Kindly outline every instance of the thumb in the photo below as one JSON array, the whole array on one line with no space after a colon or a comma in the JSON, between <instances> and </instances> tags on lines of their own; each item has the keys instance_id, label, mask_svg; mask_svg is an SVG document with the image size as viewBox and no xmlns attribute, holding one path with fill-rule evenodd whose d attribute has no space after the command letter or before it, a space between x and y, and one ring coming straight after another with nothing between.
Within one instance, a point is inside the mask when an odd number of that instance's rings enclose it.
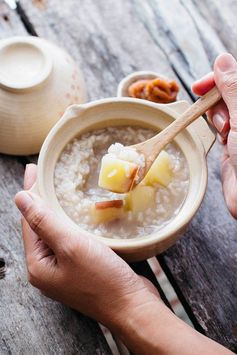
<instances>
[{"instance_id":1,"label":"thumb","mask_svg":"<svg viewBox=\"0 0 237 355\"><path fill-rule=\"evenodd\" d=\"M230 121L230 131L228 137L228 150L231 161L237 175L237 63L233 56L230 54L225 53L217 57L217 58L214 64L214 77L216 85L221 93L229 111Z\"/></svg>"},{"instance_id":2,"label":"thumb","mask_svg":"<svg viewBox=\"0 0 237 355\"><path fill-rule=\"evenodd\" d=\"M63 252L67 246L73 246L76 238L78 241L79 235L72 228L60 220L54 212L45 205L41 198L34 194L30 192L26 191L22 191L17 193L15 197L15 202L18 208L21 212L27 222L32 230L53 250L55 254Z\"/></svg>"}]
</instances>

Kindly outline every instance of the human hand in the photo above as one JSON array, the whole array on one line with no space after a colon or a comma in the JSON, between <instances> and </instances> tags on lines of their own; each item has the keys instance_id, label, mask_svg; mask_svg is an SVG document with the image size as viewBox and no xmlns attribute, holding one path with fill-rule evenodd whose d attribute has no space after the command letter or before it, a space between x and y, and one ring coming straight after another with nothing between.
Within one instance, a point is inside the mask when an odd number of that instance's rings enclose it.
<instances>
[{"instance_id":1,"label":"human hand","mask_svg":"<svg viewBox=\"0 0 237 355\"><path fill-rule=\"evenodd\" d=\"M117 255L109 248L95 239L82 235L60 220L43 202L39 197L32 193L23 191L16 195L15 201L23 216L22 223L22 228L29 280L33 286L37 287L47 296L78 310L104 324L112 329L125 324L128 312L131 308L141 307L144 302L157 301L159 296L157 291L149 281L139 276ZM24 188L29 189L36 180L36 166L31 164L26 167L24 183Z\"/></svg>"},{"instance_id":2,"label":"human hand","mask_svg":"<svg viewBox=\"0 0 237 355\"><path fill-rule=\"evenodd\" d=\"M202 353L209 354L229 354L230 352L197 332L175 316L160 300L158 292L148 280L139 276L118 256L109 248L95 239L82 235L61 221L43 202L38 196L29 192L19 192L16 196L15 201L23 216L22 221L23 238L26 256L29 280L34 286L38 288L47 296L65 304L99 321L111 329L128 347L133 353L140 354L148 353L152 355L181 353L185 355L190 353L190 348L195 348L194 355ZM36 166L31 164L26 167L24 189L30 189L36 178ZM172 337L175 331L176 336Z\"/></svg>"},{"instance_id":3,"label":"human hand","mask_svg":"<svg viewBox=\"0 0 237 355\"><path fill-rule=\"evenodd\" d=\"M223 99L207 112L210 123L212 123L218 132L219 140L224 146L223 156L221 162L221 174L224 197L228 208L233 217L237 219L237 63L233 56L229 54L223 54L218 56L214 64L214 72L207 75L193 84L192 89L195 94L201 96L211 89L215 84L221 93Z\"/></svg>"}]
</instances>

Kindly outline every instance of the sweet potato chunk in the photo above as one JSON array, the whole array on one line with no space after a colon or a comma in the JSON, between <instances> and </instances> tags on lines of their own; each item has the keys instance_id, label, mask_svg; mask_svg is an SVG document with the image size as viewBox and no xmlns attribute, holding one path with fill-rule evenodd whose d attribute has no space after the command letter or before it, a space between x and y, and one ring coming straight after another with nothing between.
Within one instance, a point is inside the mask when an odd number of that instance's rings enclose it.
<instances>
[{"instance_id":1,"label":"sweet potato chunk","mask_svg":"<svg viewBox=\"0 0 237 355\"><path fill-rule=\"evenodd\" d=\"M122 200L112 200L108 201L104 201L98 202L91 206L91 215L92 219L95 224L103 223L107 223L114 220L121 218L123 218L124 214L124 201Z\"/></svg>"},{"instance_id":2,"label":"sweet potato chunk","mask_svg":"<svg viewBox=\"0 0 237 355\"><path fill-rule=\"evenodd\" d=\"M130 210L135 213L144 211L149 208L154 207L155 203L155 190L152 186L148 186L138 185L131 191L127 194L125 208L128 210Z\"/></svg>"},{"instance_id":3,"label":"sweet potato chunk","mask_svg":"<svg viewBox=\"0 0 237 355\"><path fill-rule=\"evenodd\" d=\"M154 186L157 184L159 184L165 187L167 187L171 181L172 179L172 172L170 162L170 158L168 153L164 151L161 151L161 152L157 158L152 165L150 169L144 179L144 183L149 186Z\"/></svg>"},{"instance_id":4,"label":"sweet potato chunk","mask_svg":"<svg viewBox=\"0 0 237 355\"><path fill-rule=\"evenodd\" d=\"M132 187L135 178L139 168L137 164L116 158L110 157L109 155L105 155L102 159L101 163L101 167L99 177L99 183L98 181L99 186L103 188L114 192L121 193L125 193L129 191Z\"/></svg>"}]
</instances>

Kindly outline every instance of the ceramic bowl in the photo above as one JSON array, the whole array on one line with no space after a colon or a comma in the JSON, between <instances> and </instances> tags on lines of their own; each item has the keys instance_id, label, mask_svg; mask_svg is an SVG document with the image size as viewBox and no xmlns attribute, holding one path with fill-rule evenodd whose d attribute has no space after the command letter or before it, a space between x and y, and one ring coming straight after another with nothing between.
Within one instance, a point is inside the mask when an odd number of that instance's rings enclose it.
<instances>
[{"instance_id":1,"label":"ceramic bowl","mask_svg":"<svg viewBox=\"0 0 237 355\"><path fill-rule=\"evenodd\" d=\"M160 104L138 99L120 97L101 100L81 105L74 105L68 108L60 121L51 130L44 143L39 155L37 181L32 191L40 195L53 210L63 219L86 236L91 235L103 242L128 261L134 261L143 260L162 252L173 244L183 233L198 209L203 199L207 183L207 171L206 156L215 139L205 120L201 117L176 137L175 141L186 157L189 166L190 182L188 193L178 215L162 229L154 233L135 239L111 239L97 236L83 230L68 217L57 200L54 187L54 172L56 163L62 151L68 142L74 137L91 130L117 125L136 125L156 129L163 129L175 119L190 105L186 101L180 101L170 104Z\"/></svg>"},{"instance_id":2,"label":"ceramic bowl","mask_svg":"<svg viewBox=\"0 0 237 355\"><path fill-rule=\"evenodd\" d=\"M30 37L15 37L0 41L0 151L2 153L20 155L24 155L38 153L43 142L46 136L52 127L59 119L63 114L66 108L73 103L82 103L86 101L86 91L84 81L81 73L72 59L65 51L53 44L43 39L28 36Z\"/></svg>"},{"instance_id":3,"label":"ceramic bowl","mask_svg":"<svg viewBox=\"0 0 237 355\"><path fill-rule=\"evenodd\" d=\"M129 96L128 91L129 86L133 84L135 82L139 80L154 79L158 77L164 79L168 80L169 79L165 76L159 73L152 71L136 71L138 72L134 72L128 75L119 83L117 91L117 96L120 97L127 97Z\"/></svg>"}]
</instances>

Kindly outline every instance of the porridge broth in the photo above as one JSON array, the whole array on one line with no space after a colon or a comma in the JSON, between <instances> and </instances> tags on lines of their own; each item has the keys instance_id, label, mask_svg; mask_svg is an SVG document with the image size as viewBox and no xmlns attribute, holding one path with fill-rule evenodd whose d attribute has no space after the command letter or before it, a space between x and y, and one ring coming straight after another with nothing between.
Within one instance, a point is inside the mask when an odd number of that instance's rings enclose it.
<instances>
[{"instance_id":1,"label":"porridge broth","mask_svg":"<svg viewBox=\"0 0 237 355\"><path fill-rule=\"evenodd\" d=\"M108 149L111 144L118 142L125 146L135 144L151 138L156 132L150 129L125 126L127 127L111 127L90 132L73 139L65 148L62 152L56 165L54 179L56 195L60 204L68 216L83 229L92 232L97 235L112 238L131 238L140 237L154 232L162 228L176 216L187 194L189 182L189 173L187 163L183 154L175 144L171 144L167 145L165 150L170 154L173 179L166 189L160 185L156 192L156 203L155 208L150 208L145 211L136 213L129 211L122 220L118 220L104 224L94 225L90 216L90 209L92 204L99 201L111 200L124 198L124 195L111 192L98 187L98 180L101 159Z\"/></svg>"}]
</instances>

